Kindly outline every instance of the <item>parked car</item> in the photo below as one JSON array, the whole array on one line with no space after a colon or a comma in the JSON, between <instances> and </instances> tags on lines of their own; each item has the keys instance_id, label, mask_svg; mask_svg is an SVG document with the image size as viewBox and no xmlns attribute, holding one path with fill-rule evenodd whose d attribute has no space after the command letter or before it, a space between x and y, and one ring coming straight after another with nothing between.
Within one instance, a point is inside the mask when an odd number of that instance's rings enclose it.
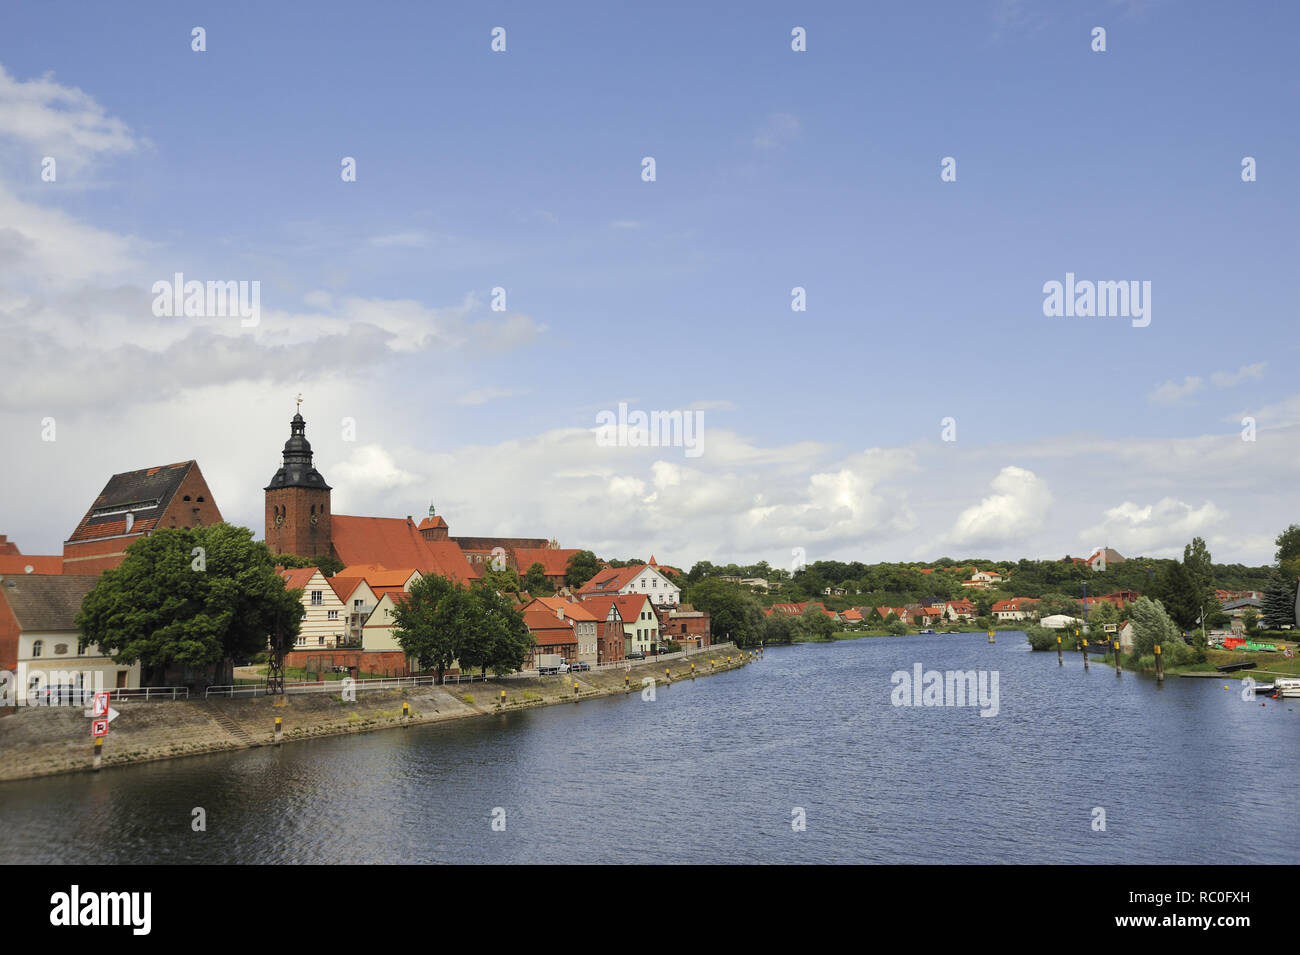
<instances>
[{"instance_id":1,"label":"parked car","mask_svg":"<svg viewBox=\"0 0 1300 955\"><path fill-rule=\"evenodd\" d=\"M646 658L646 654L642 651L631 651L626 654L626 659L633 660L643 660Z\"/></svg>"},{"instance_id":2,"label":"parked car","mask_svg":"<svg viewBox=\"0 0 1300 955\"><path fill-rule=\"evenodd\" d=\"M571 669L574 672L586 672L591 670L591 666L588 662L580 661L572 664Z\"/></svg>"},{"instance_id":3,"label":"parked car","mask_svg":"<svg viewBox=\"0 0 1300 955\"><path fill-rule=\"evenodd\" d=\"M538 671L540 675L551 675L565 673L569 672L571 668L569 664L565 662L557 664L539 666Z\"/></svg>"}]
</instances>

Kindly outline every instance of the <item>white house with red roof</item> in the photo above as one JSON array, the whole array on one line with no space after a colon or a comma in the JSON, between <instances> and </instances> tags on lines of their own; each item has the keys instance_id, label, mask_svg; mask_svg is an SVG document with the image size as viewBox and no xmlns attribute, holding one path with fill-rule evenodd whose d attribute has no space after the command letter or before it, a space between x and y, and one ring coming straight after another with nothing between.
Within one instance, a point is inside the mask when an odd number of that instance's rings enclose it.
<instances>
[{"instance_id":1,"label":"white house with red roof","mask_svg":"<svg viewBox=\"0 0 1300 955\"><path fill-rule=\"evenodd\" d=\"M1018 597L995 602L990 610L997 621L1020 621L1033 618L1038 600L1030 598L1022 598Z\"/></svg>"},{"instance_id":2,"label":"white house with red roof","mask_svg":"<svg viewBox=\"0 0 1300 955\"><path fill-rule=\"evenodd\" d=\"M962 587L977 589L991 589L1001 584L1004 577L997 571L980 571L976 569L967 580L962 581Z\"/></svg>"},{"instance_id":3,"label":"white house with red roof","mask_svg":"<svg viewBox=\"0 0 1300 955\"><path fill-rule=\"evenodd\" d=\"M583 604L598 621L611 620L610 605L615 606L622 623L624 635L624 655L634 652L652 654L659 641L659 619L648 594L627 594L588 597L583 600Z\"/></svg>"},{"instance_id":4,"label":"white house with red roof","mask_svg":"<svg viewBox=\"0 0 1300 955\"><path fill-rule=\"evenodd\" d=\"M318 567L287 569L281 572L287 590L302 589L303 593L301 599L303 610L300 632L295 645L297 649L324 647L337 647L344 643L347 630L347 622L344 617L345 605Z\"/></svg>"},{"instance_id":5,"label":"white house with red roof","mask_svg":"<svg viewBox=\"0 0 1300 955\"><path fill-rule=\"evenodd\" d=\"M945 608L945 615L951 622L966 622L974 620L978 614L977 606L967 598L956 600L948 601Z\"/></svg>"},{"instance_id":6,"label":"white house with red roof","mask_svg":"<svg viewBox=\"0 0 1300 955\"><path fill-rule=\"evenodd\" d=\"M644 594L657 606L680 604L681 588L665 573L660 570L652 554L649 563L619 568L607 568L599 572L578 590L577 595L581 600L615 595Z\"/></svg>"}]
</instances>

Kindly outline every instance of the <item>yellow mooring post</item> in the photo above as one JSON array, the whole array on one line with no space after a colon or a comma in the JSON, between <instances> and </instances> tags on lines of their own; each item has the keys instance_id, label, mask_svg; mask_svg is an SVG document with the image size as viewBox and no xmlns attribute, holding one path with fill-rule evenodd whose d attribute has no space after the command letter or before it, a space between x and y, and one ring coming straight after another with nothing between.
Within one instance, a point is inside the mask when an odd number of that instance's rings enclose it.
<instances>
[{"instance_id":1,"label":"yellow mooring post","mask_svg":"<svg viewBox=\"0 0 1300 955\"><path fill-rule=\"evenodd\" d=\"M1162 650L1160 644L1155 644L1154 649L1157 683L1163 682L1164 676L1162 657Z\"/></svg>"},{"instance_id":2,"label":"yellow mooring post","mask_svg":"<svg viewBox=\"0 0 1300 955\"><path fill-rule=\"evenodd\" d=\"M1115 659L1115 669L1117 677L1121 675L1120 658L1120 644L1117 638L1113 642L1112 647Z\"/></svg>"},{"instance_id":3,"label":"yellow mooring post","mask_svg":"<svg viewBox=\"0 0 1300 955\"><path fill-rule=\"evenodd\" d=\"M690 669L692 680L695 676L695 665L692 661L691 665L691 669Z\"/></svg>"},{"instance_id":4,"label":"yellow mooring post","mask_svg":"<svg viewBox=\"0 0 1300 955\"><path fill-rule=\"evenodd\" d=\"M1085 636L1082 640L1082 650L1084 667L1085 671L1089 669L1088 654L1087 652L1088 648L1088 642Z\"/></svg>"},{"instance_id":5,"label":"yellow mooring post","mask_svg":"<svg viewBox=\"0 0 1300 955\"><path fill-rule=\"evenodd\" d=\"M410 711L409 702L404 701L402 705L402 714L403 728L408 728L409 726L408 720L410 719Z\"/></svg>"},{"instance_id":6,"label":"yellow mooring post","mask_svg":"<svg viewBox=\"0 0 1300 955\"><path fill-rule=\"evenodd\" d=\"M274 730L274 741L277 745L281 743L283 731L282 717L275 717Z\"/></svg>"},{"instance_id":7,"label":"yellow mooring post","mask_svg":"<svg viewBox=\"0 0 1300 955\"><path fill-rule=\"evenodd\" d=\"M506 691L500 690L499 705L502 707L504 707L506 699Z\"/></svg>"},{"instance_id":8,"label":"yellow mooring post","mask_svg":"<svg viewBox=\"0 0 1300 955\"><path fill-rule=\"evenodd\" d=\"M573 688L575 699L579 696L579 683L575 680L573 684Z\"/></svg>"},{"instance_id":9,"label":"yellow mooring post","mask_svg":"<svg viewBox=\"0 0 1300 955\"><path fill-rule=\"evenodd\" d=\"M625 674L625 692L630 692L630 675Z\"/></svg>"},{"instance_id":10,"label":"yellow mooring post","mask_svg":"<svg viewBox=\"0 0 1300 955\"><path fill-rule=\"evenodd\" d=\"M1063 666L1062 649L1062 638L1058 635L1056 639L1058 654L1058 666Z\"/></svg>"},{"instance_id":11,"label":"yellow mooring post","mask_svg":"<svg viewBox=\"0 0 1300 955\"><path fill-rule=\"evenodd\" d=\"M96 737L93 742L93 768L96 772L101 769L102 757L103 737Z\"/></svg>"}]
</instances>

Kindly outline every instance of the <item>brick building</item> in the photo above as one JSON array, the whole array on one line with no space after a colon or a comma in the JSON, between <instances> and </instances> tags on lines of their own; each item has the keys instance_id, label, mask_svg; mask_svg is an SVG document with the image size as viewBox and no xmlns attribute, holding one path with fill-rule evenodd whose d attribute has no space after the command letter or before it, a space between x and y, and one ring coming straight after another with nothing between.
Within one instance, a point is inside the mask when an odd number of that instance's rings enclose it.
<instances>
[{"instance_id":1,"label":"brick building","mask_svg":"<svg viewBox=\"0 0 1300 955\"><path fill-rule=\"evenodd\" d=\"M219 523L223 520L196 462L190 461L113 475L63 547L63 574L96 575L120 565L130 544L159 528L189 528Z\"/></svg>"},{"instance_id":2,"label":"brick building","mask_svg":"<svg viewBox=\"0 0 1300 955\"><path fill-rule=\"evenodd\" d=\"M330 487L312 462L313 453L305 434L305 420L297 412L291 421L291 435L284 445L282 464L265 489L265 540L273 553L309 557L332 555L331 536Z\"/></svg>"}]
</instances>

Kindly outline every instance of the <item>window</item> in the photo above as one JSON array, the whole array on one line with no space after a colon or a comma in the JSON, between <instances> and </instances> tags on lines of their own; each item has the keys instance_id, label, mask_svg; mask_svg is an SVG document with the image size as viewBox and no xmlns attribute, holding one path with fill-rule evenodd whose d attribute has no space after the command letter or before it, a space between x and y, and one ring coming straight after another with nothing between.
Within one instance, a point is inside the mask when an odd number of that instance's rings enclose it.
<instances>
[{"instance_id":1,"label":"window","mask_svg":"<svg viewBox=\"0 0 1300 955\"><path fill-rule=\"evenodd\" d=\"M302 636L298 636L296 643L299 645L305 645L306 638Z\"/></svg>"},{"instance_id":2,"label":"window","mask_svg":"<svg viewBox=\"0 0 1300 955\"><path fill-rule=\"evenodd\" d=\"M318 606L323 605L323 591L316 590L311 592L311 604L314 606Z\"/></svg>"},{"instance_id":3,"label":"window","mask_svg":"<svg viewBox=\"0 0 1300 955\"><path fill-rule=\"evenodd\" d=\"M196 499L197 502L201 503L205 501L204 497L200 495Z\"/></svg>"},{"instance_id":4,"label":"window","mask_svg":"<svg viewBox=\"0 0 1300 955\"><path fill-rule=\"evenodd\" d=\"M43 646L43 640L34 640L32 646L32 654L33 658L42 656Z\"/></svg>"},{"instance_id":5,"label":"window","mask_svg":"<svg viewBox=\"0 0 1300 955\"><path fill-rule=\"evenodd\" d=\"M354 599L354 610L359 611L364 607L364 599Z\"/></svg>"},{"instance_id":6,"label":"window","mask_svg":"<svg viewBox=\"0 0 1300 955\"><path fill-rule=\"evenodd\" d=\"M318 636L318 644L319 646L323 646L325 642L325 640L324 636L320 636L319 638Z\"/></svg>"},{"instance_id":7,"label":"window","mask_svg":"<svg viewBox=\"0 0 1300 955\"><path fill-rule=\"evenodd\" d=\"M80 656L84 656L87 652L87 647L79 643L77 653Z\"/></svg>"},{"instance_id":8,"label":"window","mask_svg":"<svg viewBox=\"0 0 1300 955\"><path fill-rule=\"evenodd\" d=\"M337 620L339 617L339 611L335 610L329 610L327 616L327 620Z\"/></svg>"}]
</instances>

